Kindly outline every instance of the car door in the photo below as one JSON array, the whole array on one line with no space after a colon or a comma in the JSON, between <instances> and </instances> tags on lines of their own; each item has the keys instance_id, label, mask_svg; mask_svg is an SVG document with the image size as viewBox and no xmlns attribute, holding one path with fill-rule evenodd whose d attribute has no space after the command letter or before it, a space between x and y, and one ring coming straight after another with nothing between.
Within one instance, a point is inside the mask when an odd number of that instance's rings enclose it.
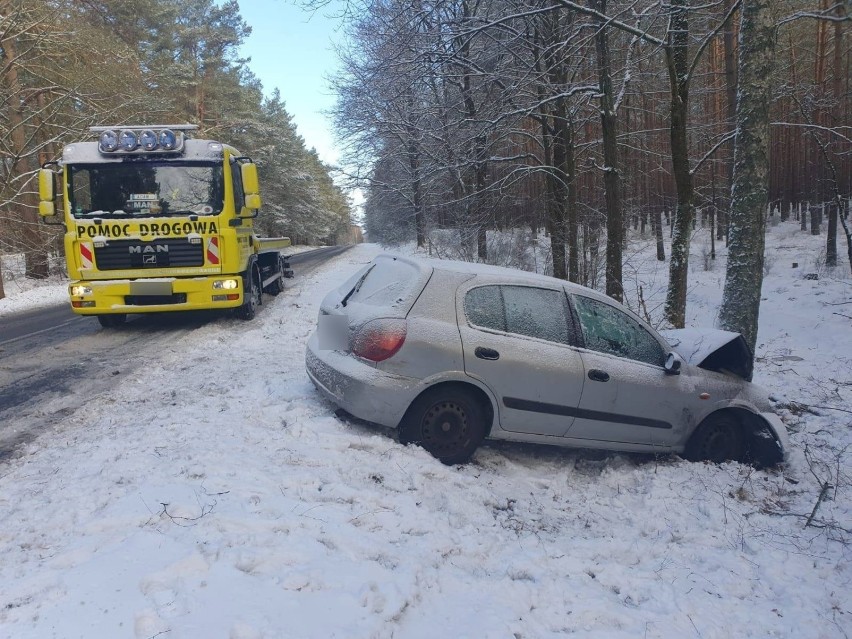
<instances>
[{"instance_id":1,"label":"car door","mask_svg":"<svg viewBox=\"0 0 852 639\"><path fill-rule=\"evenodd\" d=\"M586 375L576 420L567 434L570 438L649 445L668 446L673 444L685 426L686 415L681 376L667 374L664 368L666 352L658 339L635 318L615 305L583 295L573 294L570 299L582 332L584 348L579 349Z\"/></svg>"},{"instance_id":2,"label":"car door","mask_svg":"<svg viewBox=\"0 0 852 639\"><path fill-rule=\"evenodd\" d=\"M486 385L497 399L499 424L503 430L518 433L552 436L563 436L571 426L583 386L583 366L578 351L570 345L575 341L571 316L564 291L560 287L530 286L506 283L482 284L476 280L460 288L457 300L458 321L463 347L465 373Z\"/></svg>"}]
</instances>

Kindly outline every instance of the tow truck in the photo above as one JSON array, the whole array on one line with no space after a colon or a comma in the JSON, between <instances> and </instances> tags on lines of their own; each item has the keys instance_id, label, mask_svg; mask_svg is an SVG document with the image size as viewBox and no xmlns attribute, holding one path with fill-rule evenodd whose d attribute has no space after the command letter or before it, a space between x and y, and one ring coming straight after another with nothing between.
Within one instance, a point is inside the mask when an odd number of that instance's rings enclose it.
<instances>
[{"instance_id":1,"label":"tow truck","mask_svg":"<svg viewBox=\"0 0 852 639\"><path fill-rule=\"evenodd\" d=\"M231 309L243 319L253 319L265 293L275 296L283 290L284 279L294 276L287 257L280 252L291 244L289 238L263 238L256 235L253 222L262 207L256 163L233 147L218 141L191 137L196 125L92 126L97 141L66 144L58 161L44 163L39 174L40 217L48 224L63 224L71 308L76 314L96 316L103 327L115 327L124 323L128 314L218 309ZM61 197L57 207L57 180Z\"/></svg>"}]
</instances>

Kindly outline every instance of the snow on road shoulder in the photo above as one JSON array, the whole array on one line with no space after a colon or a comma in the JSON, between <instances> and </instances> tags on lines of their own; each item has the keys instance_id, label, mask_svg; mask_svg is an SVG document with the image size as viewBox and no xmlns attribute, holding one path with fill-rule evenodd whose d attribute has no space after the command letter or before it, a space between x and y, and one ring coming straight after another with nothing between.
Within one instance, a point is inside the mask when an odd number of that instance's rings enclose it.
<instances>
[{"instance_id":1,"label":"snow on road shoulder","mask_svg":"<svg viewBox=\"0 0 852 639\"><path fill-rule=\"evenodd\" d=\"M111 394L91 398L57 431L35 441L0 470L0 637L218 638L295 637L553 637L568 634L595 637L837 637L850 633L848 550L820 529L805 531L798 519L770 514L775 511L807 512L814 504L813 483L802 465L767 473L736 464L718 466L618 455L600 457L573 451L504 444L486 446L464 467L446 468L418 448L401 446L381 430L341 422L315 391L303 370L304 347L323 295L379 250L359 245L312 275L292 280L288 289L264 307L253 324L224 319L205 325L123 381Z\"/></svg>"},{"instance_id":2,"label":"snow on road shoulder","mask_svg":"<svg viewBox=\"0 0 852 639\"><path fill-rule=\"evenodd\" d=\"M68 298L68 278L61 275L52 275L48 279L36 280L24 277L25 265L23 253L22 254L0 255L0 266L2 271L3 285L5 296L0 301L0 317L11 314L33 309L46 307L66 302ZM58 265L51 266L54 272L61 272L64 268Z\"/></svg>"}]
</instances>

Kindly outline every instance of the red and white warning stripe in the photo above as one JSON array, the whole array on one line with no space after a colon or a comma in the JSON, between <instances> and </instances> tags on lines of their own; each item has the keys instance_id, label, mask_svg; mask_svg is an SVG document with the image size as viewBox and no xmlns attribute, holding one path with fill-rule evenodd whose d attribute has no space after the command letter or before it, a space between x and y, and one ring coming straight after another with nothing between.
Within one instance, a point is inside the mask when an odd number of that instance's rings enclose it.
<instances>
[{"instance_id":1,"label":"red and white warning stripe","mask_svg":"<svg viewBox=\"0 0 852 639\"><path fill-rule=\"evenodd\" d=\"M80 242L79 246L80 252L80 257L81 269L93 269L93 253L91 245L86 242Z\"/></svg>"},{"instance_id":2,"label":"red and white warning stripe","mask_svg":"<svg viewBox=\"0 0 852 639\"><path fill-rule=\"evenodd\" d=\"M220 263L219 246L218 237L214 236L209 239L208 243L207 252L207 260L209 264L217 265Z\"/></svg>"}]
</instances>

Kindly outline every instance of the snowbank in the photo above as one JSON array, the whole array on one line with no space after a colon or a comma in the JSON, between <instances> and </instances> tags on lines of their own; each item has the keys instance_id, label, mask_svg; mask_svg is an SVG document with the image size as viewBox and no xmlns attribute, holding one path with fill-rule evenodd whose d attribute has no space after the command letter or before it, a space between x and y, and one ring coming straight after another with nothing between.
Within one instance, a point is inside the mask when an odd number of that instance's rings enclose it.
<instances>
[{"instance_id":1,"label":"snowbank","mask_svg":"<svg viewBox=\"0 0 852 639\"><path fill-rule=\"evenodd\" d=\"M24 277L25 266L23 254L0 255L5 297L0 300L0 317L13 313L56 305L67 301L68 297L67 286L68 279L61 275L56 275L44 280L35 280Z\"/></svg>"},{"instance_id":2,"label":"snowbank","mask_svg":"<svg viewBox=\"0 0 852 639\"><path fill-rule=\"evenodd\" d=\"M504 443L484 446L465 467L445 467L418 448L400 446L385 431L339 421L313 388L303 370L304 347L323 295L379 251L374 245L360 245L312 275L296 280L248 325L225 321L201 327L107 394L80 398L80 406L59 429L36 440L0 469L0 637L208 638L305 637L591 637L844 637L851 633L849 537L852 522L848 449L852 443L849 414L823 407L848 409L852 388L852 333L847 316L852 281L839 270L809 281L785 263L812 250L806 237L783 229L770 232L774 263L765 282L756 379L774 392L796 448L787 468L761 472L739 464L703 465L672 459L594 454ZM705 272L694 254L689 301L691 323L712 323L724 275L723 262ZM634 251L631 272L650 307L664 281L650 244ZM824 483L832 485L811 527L804 526Z\"/></svg>"}]
</instances>

